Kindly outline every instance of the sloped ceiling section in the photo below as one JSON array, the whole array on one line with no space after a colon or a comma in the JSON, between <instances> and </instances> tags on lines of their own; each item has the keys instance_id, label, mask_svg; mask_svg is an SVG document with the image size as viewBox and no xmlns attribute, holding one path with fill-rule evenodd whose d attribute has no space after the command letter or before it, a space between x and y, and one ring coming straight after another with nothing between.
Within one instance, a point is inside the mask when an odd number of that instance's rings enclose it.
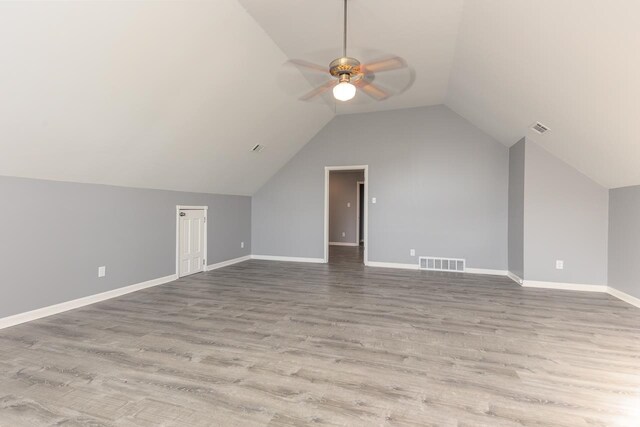
<instances>
[{"instance_id":1,"label":"sloped ceiling section","mask_svg":"<svg viewBox=\"0 0 640 427\"><path fill-rule=\"evenodd\" d=\"M602 185L609 188L640 184L640 58L637 51L640 44L640 2L633 0L349 0L349 53L366 62L391 53L405 58L415 74L378 74L375 82L395 90L414 80L409 90L382 102L375 102L360 93L350 103L336 103L330 96L309 104L296 99L326 77L282 66L290 57L326 64L341 54L342 0L271 0L153 1L0 2L0 174L71 181L218 193L252 194L335 115L432 105L443 103L509 147L525 135ZM552 129L542 137L527 130L537 120ZM248 151L257 143L267 147L258 154Z\"/></svg>"},{"instance_id":2,"label":"sloped ceiling section","mask_svg":"<svg viewBox=\"0 0 640 427\"><path fill-rule=\"evenodd\" d=\"M346 103L335 101L329 96L324 100L339 114L356 113L442 104L445 99L463 5L463 0L349 0L348 45L347 54L365 63L391 55L403 57L414 71L413 75L407 70L376 74L376 83L385 88L402 93L382 102L376 102L359 92L353 100ZM281 48L289 58L303 59L327 67L332 60L342 55L343 20L343 0L238 0ZM312 72L304 76L315 85L327 80L325 76ZM300 80L299 76L291 76L288 82L293 86ZM300 96L306 92L292 92L291 96Z\"/></svg>"},{"instance_id":3,"label":"sloped ceiling section","mask_svg":"<svg viewBox=\"0 0 640 427\"><path fill-rule=\"evenodd\" d=\"M640 2L633 0L602 1L598 0L467 0L465 4L446 103L451 108L509 147L524 135L534 139L549 151L605 187L609 188L640 184L640 55ZM526 130L537 120L552 130L542 136Z\"/></svg>"},{"instance_id":4,"label":"sloped ceiling section","mask_svg":"<svg viewBox=\"0 0 640 427\"><path fill-rule=\"evenodd\" d=\"M0 11L0 175L18 176L79 182L203 192L250 195L272 175L334 115L324 104L303 104L282 91L276 77L286 59L285 55L236 0L180 2L135 1L123 2L0 2ZM258 142L267 148L258 154L249 151Z\"/></svg>"}]
</instances>

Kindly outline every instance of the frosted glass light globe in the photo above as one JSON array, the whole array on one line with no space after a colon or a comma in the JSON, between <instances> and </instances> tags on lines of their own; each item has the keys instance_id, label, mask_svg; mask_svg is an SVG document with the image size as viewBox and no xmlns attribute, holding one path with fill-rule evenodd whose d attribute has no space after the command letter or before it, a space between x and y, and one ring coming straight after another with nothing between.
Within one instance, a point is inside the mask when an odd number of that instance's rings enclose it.
<instances>
[{"instance_id":1,"label":"frosted glass light globe","mask_svg":"<svg viewBox=\"0 0 640 427\"><path fill-rule=\"evenodd\" d=\"M355 96L356 92L356 87L352 84L348 82L341 82L333 88L333 94L335 98L340 101L346 101L351 100Z\"/></svg>"}]
</instances>

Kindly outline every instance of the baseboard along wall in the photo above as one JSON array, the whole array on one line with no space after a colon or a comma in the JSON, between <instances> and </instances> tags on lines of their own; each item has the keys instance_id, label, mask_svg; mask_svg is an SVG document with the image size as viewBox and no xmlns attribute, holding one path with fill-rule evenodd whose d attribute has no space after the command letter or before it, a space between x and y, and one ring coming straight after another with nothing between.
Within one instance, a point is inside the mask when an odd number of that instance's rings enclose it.
<instances>
[{"instance_id":1,"label":"baseboard along wall","mask_svg":"<svg viewBox=\"0 0 640 427\"><path fill-rule=\"evenodd\" d=\"M570 283L548 282L540 281L524 280L515 274L507 270L480 269L474 268L466 268L464 273L469 274L495 275L508 277L521 286L534 288L564 290L607 293L640 309L640 299L608 286L602 285L574 284ZM369 261L366 265L372 267L418 270L419 268L417 264L390 263L386 262Z\"/></svg>"},{"instance_id":2,"label":"baseboard along wall","mask_svg":"<svg viewBox=\"0 0 640 427\"><path fill-rule=\"evenodd\" d=\"M393 263L387 262L369 261L365 265L369 267L388 268L401 269L416 270L420 269L417 263L415 264Z\"/></svg>"},{"instance_id":3,"label":"baseboard along wall","mask_svg":"<svg viewBox=\"0 0 640 427\"><path fill-rule=\"evenodd\" d=\"M624 292L623 292L611 287L607 287L607 293L623 301L636 307L640 308L640 298L635 297Z\"/></svg>"},{"instance_id":4,"label":"baseboard along wall","mask_svg":"<svg viewBox=\"0 0 640 427\"><path fill-rule=\"evenodd\" d=\"M64 312L110 299L151 287L157 286L177 280L178 276L174 274L171 275L115 289L101 293L88 296L57 304L2 318L0 320L0 329L2 329ZM210 265L205 268L205 271L210 271L251 259L251 256L245 256Z\"/></svg>"},{"instance_id":5,"label":"baseboard along wall","mask_svg":"<svg viewBox=\"0 0 640 427\"><path fill-rule=\"evenodd\" d=\"M0 329L2 329L64 312L148 288L168 283L178 279L177 274L163 277L84 297L6 317L0 319ZM512 272L500 270L467 268L465 274L475 274L496 275L509 277L520 286L534 288L607 293L633 306L640 308L640 299L609 286L577 284L523 280ZM323 258L314 258L256 255L248 255L206 266L205 271L211 271L252 259L259 260L293 262L324 263ZM366 265L370 267L418 270L418 264L407 264L369 261Z\"/></svg>"},{"instance_id":6,"label":"baseboard along wall","mask_svg":"<svg viewBox=\"0 0 640 427\"><path fill-rule=\"evenodd\" d=\"M251 255L251 259L260 260L273 261L292 262L315 263L324 263L324 258L316 258L296 257L282 256L260 255Z\"/></svg>"},{"instance_id":7,"label":"baseboard along wall","mask_svg":"<svg viewBox=\"0 0 640 427\"><path fill-rule=\"evenodd\" d=\"M214 264L209 265L206 267L206 271L210 271L214 270L235 264L246 261L251 259L251 255L247 255L247 256L240 257L233 259L224 261Z\"/></svg>"},{"instance_id":8,"label":"baseboard along wall","mask_svg":"<svg viewBox=\"0 0 640 427\"><path fill-rule=\"evenodd\" d=\"M522 287L542 288L549 289L568 290L588 292L607 292L607 286L603 285L599 285L577 284L569 283L549 282L528 280L524 280L521 284Z\"/></svg>"},{"instance_id":9,"label":"baseboard along wall","mask_svg":"<svg viewBox=\"0 0 640 427\"><path fill-rule=\"evenodd\" d=\"M168 283L177 279L177 274L171 275L127 286L100 293L41 308L10 316L0 319L0 329L6 328L12 326L57 314L113 298L144 289Z\"/></svg>"},{"instance_id":10,"label":"baseboard along wall","mask_svg":"<svg viewBox=\"0 0 640 427\"><path fill-rule=\"evenodd\" d=\"M635 297L612 287L605 285L596 285L580 284L552 282L524 280L511 272L508 272L507 276L523 287L527 287L545 289L566 290L573 291L606 293L636 307L640 308L640 298Z\"/></svg>"},{"instance_id":11,"label":"baseboard along wall","mask_svg":"<svg viewBox=\"0 0 640 427\"><path fill-rule=\"evenodd\" d=\"M520 285L524 284L523 283L523 279L521 278L517 275L510 271L507 271L507 276Z\"/></svg>"},{"instance_id":12,"label":"baseboard along wall","mask_svg":"<svg viewBox=\"0 0 640 427\"><path fill-rule=\"evenodd\" d=\"M366 265L370 267L388 268L403 269L415 270L419 270L419 265L417 264L393 263L385 262L369 261ZM464 272L460 273L472 274L491 275L506 276L508 272L505 270L485 269L471 268L466 268Z\"/></svg>"}]
</instances>

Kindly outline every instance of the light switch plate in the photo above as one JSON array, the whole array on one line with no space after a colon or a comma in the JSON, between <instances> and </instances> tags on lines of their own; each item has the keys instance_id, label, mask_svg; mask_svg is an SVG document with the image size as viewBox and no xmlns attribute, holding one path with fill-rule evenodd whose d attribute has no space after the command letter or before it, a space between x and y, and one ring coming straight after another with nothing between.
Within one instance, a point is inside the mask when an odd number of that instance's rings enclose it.
<instances>
[{"instance_id":1,"label":"light switch plate","mask_svg":"<svg viewBox=\"0 0 640 427\"><path fill-rule=\"evenodd\" d=\"M349 202L347 202L347 207L350 208L351 207L351 203Z\"/></svg>"},{"instance_id":2,"label":"light switch plate","mask_svg":"<svg viewBox=\"0 0 640 427\"><path fill-rule=\"evenodd\" d=\"M241 242L240 247L243 248L244 248L244 242Z\"/></svg>"}]
</instances>

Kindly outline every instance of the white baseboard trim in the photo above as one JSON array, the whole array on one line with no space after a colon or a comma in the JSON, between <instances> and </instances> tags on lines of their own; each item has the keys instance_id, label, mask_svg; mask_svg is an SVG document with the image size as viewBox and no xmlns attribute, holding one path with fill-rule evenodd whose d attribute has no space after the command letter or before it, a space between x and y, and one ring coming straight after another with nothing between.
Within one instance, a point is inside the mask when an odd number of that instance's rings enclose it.
<instances>
[{"instance_id":1,"label":"white baseboard trim","mask_svg":"<svg viewBox=\"0 0 640 427\"><path fill-rule=\"evenodd\" d=\"M569 283L549 282L525 280L521 282L521 286L527 287L575 291L607 293L615 297L636 307L640 308L640 298L635 297L624 292L618 290L609 286L601 285L575 284Z\"/></svg>"},{"instance_id":2,"label":"white baseboard trim","mask_svg":"<svg viewBox=\"0 0 640 427\"><path fill-rule=\"evenodd\" d=\"M346 242L329 242L329 245L332 246L349 246L353 247L358 246L360 245L358 243Z\"/></svg>"},{"instance_id":3,"label":"white baseboard trim","mask_svg":"<svg viewBox=\"0 0 640 427\"><path fill-rule=\"evenodd\" d=\"M71 310L113 298L144 289L164 284L178 279L177 274L171 275L127 286L61 303L10 316L0 319L0 329L5 328Z\"/></svg>"},{"instance_id":4,"label":"white baseboard trim","mask_svg":"<svg viewBox=\"0 0 640 427\"><path fill-rule=\"evenodd\" d=\"M295 257L281 256L259 255L251 255L251 259L259 260L276 261L292 262L315 263L323 263L325 262L323 258L313 258Z\"/></svg>"},{"instance_id":5,"label":"white baseboard trim","mask_svg":"<svg viewBox=\"0 0 640 427\"><path fill-rule=\"evenodd\" d=\"M388 268L401 269L418 270L419 268L418 264L410 264L396 263L384 262L368 261L365 265L371 267Z\"/></svg>"},{"instance_id":6,"label":"white baseboard trim","mask_svg":"<svg viewBox=\"0 0 640 427\"><path fill-rule=\"evenodd\" d=\"M635 297L618 290L614 288L603 285L573 284L569 283L549 282L524 280L510 271L502 270L483 269L467 268L465 273L472 274L480 274L506 276L510 278L523 287L564 290L607 293L640 309L640 298ZM370 261L365 265L372 267L415 270L419 269L418 264L409 264Z\"/></svg>"},{"instance_id":7,"label":"white baseboard trim","mask_svg":"<svg viewBox=\"0 0 640 427\"><path fill-rule=\"evenodd\" d=\"M510 271L507 271L507 276L518 284L521 285L523 284L523 279L518 276Z\"/></svg>"},{"instance_id":8,"label":"white baseboard trim","mask_svg":"<svg viewBox=\"0 0 640 427\"><path fill-rule=\"evenodd\" d=\"M487 269L467 268L466 267L465 272L465 273L472 274L488 275L507 276L509 271L503 270Z\"/></svg>"},{"instance_id":9,"label":"white baseboard trim","mask_svg":"<svg viewBox=\"0 0 640 427\"><path fill-rule=\"evenodd\" d=\"M525 287L538 288L552 289L563 290L582 291L591 292L607 292L607 286L603 285L574 284L572 283L549 282L528 280L524 280L521 286Z\"/></svg>"},{"instance_id":10,"label":"white baseboard trim","mask_svg":"<svg viewBox=\"0 0 640 427\"><path fill-rule=\"evenodd\" d=\"M206 267L206 271L210 271L231 265L249 260L250 260L252 256L248 255L246 256L240 257L224 261L214 264L209 265Z\"/></svg>"},{"instance_id":11,"label":"white baseboard trim","mask_svg":"<svg viewBox=\"0 0 640 427\"><path fill-rule=\"evenodd\" d=\"M635 297L624 292L623 292L611 287L608 287L606 292L615 297L636 307L640 308L640 298Z\"/></svg>"},{"instance_id":12,"label":"white baseboard trim","mask_svg":"<svg viewBox=\"0 0 640 427\"><path fill-rule=\"evenodd\" d=\"M388 262L382 262L370 261L365 265L372 267L391 268L400 269L419 270L419 264L392 263ZM482 269L472 268L468 268L463 272L469 274L493 275L506 276L508 272L504 270ZM454 273L456 272L441 271L447 273Z\"/></svg>"}]
</instances>

